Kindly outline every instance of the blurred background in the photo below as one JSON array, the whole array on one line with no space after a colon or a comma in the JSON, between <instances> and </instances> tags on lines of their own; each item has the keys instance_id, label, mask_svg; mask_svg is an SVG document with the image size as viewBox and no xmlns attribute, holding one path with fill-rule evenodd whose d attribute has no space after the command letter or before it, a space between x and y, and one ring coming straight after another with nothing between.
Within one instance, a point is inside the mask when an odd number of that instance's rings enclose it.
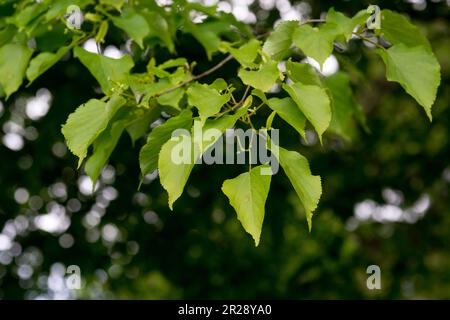
<instances>
[{"instance_id":1,"label":"blurred background","mask_svg":"<svg viewBox=\"0 0 450 320\"><path fill-rule=\"evenodd\" d=\"M94 94L95 81L77 60L62 61L30 86L0 105L0 299L136 298L147 299L197 298L372 299L450 299L450 108L450 0L338 1L236 0L218 2L220 9L231 12L240 20L253 25L258 33L264 33L280 20L319 18L332 6L350 16L372 4L395 10L409 16L429 38L442 68L442 82L433 111L434 122L430 124L421 107L396 84L385 82L383 63L370 49L355 49L344 55L336 54L330 73L341 67L351 72L356 95L366 114L368 130L359 129L350 143L329 134L321 148L313 134L309 134L308 143L301 142L296 133L288 128L281 131L281 142L290 148L298 150L309 159L313 173L323 176L323 196L313 221L312 233L308 232L303 210L284 174L274 176L268 199L260 246L256 248L250 236L243 230L220 188L223 180L237 176L243 170L238 166L196 166L181 197L175 205L173 214L167 207L167 197L155 174L146 176L138 192L139 174L138 153L143 141L131 146L129 137L124 135L94 190L88 177L76 167L76 158L67 151L60 129L68 114ZM180 38L178 51L192 60L207 61L200 45L192 45L193 39ZM83 285L81 290L68 290L64 281L68 265L79 265ZM368 290L366 268L374 264L381 267L381 290ZM231 64L216 75L229 79L236 74ZM120 50L111 45L107 50L112 56ZM207 0L206 4L218 4L216 0ZM278 118L273 125L284 125Z\"/></svg>"}]
</instances>

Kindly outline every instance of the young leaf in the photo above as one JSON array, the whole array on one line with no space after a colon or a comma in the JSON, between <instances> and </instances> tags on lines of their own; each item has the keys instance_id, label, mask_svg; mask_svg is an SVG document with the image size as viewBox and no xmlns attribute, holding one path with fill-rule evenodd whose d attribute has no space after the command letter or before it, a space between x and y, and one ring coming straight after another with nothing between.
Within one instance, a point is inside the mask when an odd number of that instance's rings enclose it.
<instances>
[{"instance_id":1,"label":"young leaf","mask_svg":"<svg viewBox=\"0 0 450 320\"><path fill-rule=\"evenodd\" d=\"M160 105L173 107L175 109L180 110L179 104L184 95L184 90L183 88L179 88L175 90L173 90L173 91L160 96L157 99L157 101Z\"/></svg>"},{"instance_id":2,"label":"young leaf","mask_svg":"<svg viewBox=\"0 0 450 320\"><path fill-rule=\"evenodd\" d=\"M329 97L324 89L318 86L312 85L304 85L301 83L295 83L289 86L283 83L284 89L291 97L306 117L311 123L317 132L320 140L322 143L322 135L329 126L331 119L331 109Z\"/></svg>"},{"instance_id":3,"label":"young leaf","mask_svg":"<svg viewBox=\"0 0 450 320\"><path fill-rule=\"evenodd\" d=\"M240 117L242 117L247 111L249 107L252 103L252 98L253 97L249 96L238 110L234 114L230 115L225 115L217 119L207 119L205 123L202 128L202 132L208 132L209 129L215 129L223 134L227 129L233 127ZM202 154L207 151L209 147L213 145L219 137L211 137L208 141L206 137L202 137L201 144L199 150L201 150ZM197 141L194 142L198 143Z\"/></svg>"},{"instance_id":4,"label":"young leaf","mask_svg":"<svg viewBox=\"0 0 450 320\"><path fill-rule=\"evenodd\" d=\"M414 25L404 16L398 13L387 10L382 10L381 15L381 30L384 37L388 41L393 44L403 44L409 47L423 46L425 48L431 50L431 46L427 38L423 35L418 27Z\"/></svg>"},{"instance_id":5,"label":"young leaf","mask_svg":"<svg viewBox=\"0 0 450 320\"><path fill-rule=\"evenodd\" d=\"M314 59L322 66L325 61L333 52L333 42L339 32L336 24L332 23L326 23L319 28L314 28L306 24L299 26L295 31L293 35L293 41L296 46L302 50L305 55Z\"/></svg>"},{"instance_id":6,"label":"young leaf","mask_svg":"<svg viewBox=\"0 0 450 320\"><path fill-rule=\"evenodd\" d=\"M119 96L114 95L107 103L94 99L90 100L76 109L68 118L66 123L62 127L62 132L72 153L79 158L78 167L80 166L87 153L88 148L95 140L98 136L107 126L110 120L118 110L121 107L126 103L125 99Z\"/></svg>"},{"instance_id":7,"label":"young leaf","mask_svg":"<svg viewBox=\"0 0 450 320\"><path fill-rule=\"evenodd\" d=\"M283 59L287 56L292 45L292 37L294 32L299 25L299 21L288 21L284 22L281 22L275 29L267 39L263 46L263 51L267 53L273 59L278 61Z\"/></svg>"},{"instance_id":8,"label":"young leaf","mask_svg":"<svg viewBox=\"0 0 450 320\"><path fill-rule=\"evenodd\" d=\"M122 11L121 16L115 17L111 17L111 19L116 26L121 29L125 31L129 36L132 39L143 49L143 39L150 34L150 29L146 19L132 8L128 7Z\"/></svg>"},{"instance_id":9,"label":"young leaf","mask_svg":"<svg viewBox=\"0 0 450 320\"><path fill-rule=\"evenodd\" d=\"M227 50L243 67L252 68L255 66L254 62L257 57L260 46L260 42L255 39L251 39L250 41L243 45L239 48L234 48L227 44Z\"/></svg>"},{"instance_id":10,"label":"young leaf","mask_svg":"<svg viewBox=\"0 0 450 320\"><path fill-rule=\"evenodd\" d=\"M95 42L98 43L103 43L104 41L104 39L107 34L109 28L109 24L107 20L105 20L101 22L99 29L95 37Z\"/></svg>"},{"instance_id":11,"label":"young leaf","mask_svg":"<svg viewBox=\"0 0 450 320\"><path fill-rule=\"evenodd\" d=\"M194 165L201 156L216 142L220 135L209 136L203 135L197 139L195 132L189 136L174 138L173 137L164 144L159 154L158 167L161 184L168 193L169 197L169 206L172 210L173 203L181 196L182 192ZM240 109L238 109L234 115L226 115L218 119L207 119L202 128L202 132L208 132L208 130L214 128L220 133L223 134L227 128L232 127L239 118L245 114L252 101L252 97L248 97ZM175 162L173 156L174 154L179 155L180 148L187 153L187 161ZM198 125L202 126L202 121L197 121L194 126ZM186 156L183 151L184 158Z\"/></svg>"},{"instance_id":12,"label":"young leaf","mask_svg":"<svg viewBox=\"0 0 450 320\"><path fill-rule=\"evenodd\" d=\"M209 85L209 87L218 91L221 92L227 89L228 85L226 81L225 80L221 78L217 78L214 82Z\"/></svg>"},{"instance_id":13,"label":"young leaf","mask_svg":"<svg viewBox=\"0 0 450 320\"><path fill-rule=\"evenodd\" d=\"M277 61L269 61L261 66L259 70L253 71L246 70L241 68L239 71L238 76L240 77L244 84L249 85L264 92L270 91L276 82L280 75L277 65Z\"/></svg>"},{"instance_id":14,"label":"young leaf","mask_svg":"<svg viewBox=\"0 0 450 320\"><path fill-rule=\"evenodd\" d=\"M432 118L431 109L436 97L437 91L441 80L440 71L440 66L433 53L421 46L412 48L406 46L402 44L397 44L386 50L378 50L377 52L382 58L386 66L386 75L388 80L398 82L405 90L409 94L424 108L427 115L431 122Z\"/></svg>"},{"instance_id":15,"label":"young leaf","mask_svg":"<svg viewBox=\"0 0 450 320\"><path fill-rule=\"evenodd\" d=\"M312 224L312 215L317 206L321 196L322 192L321 180L320 176L316 176L312 175L307 159L297 152L293 151L289 151L280 147L279 148L279 160L280 164L294 188L305 209L309 229L311 232Z\"/></svg>"},{"instance_id":16,"label":"young leaf","mask_svg":"<svg viewBox=\"0 0 450 320\"><path fill-rule=\"evenodd\" d=\"M37 78L45 72L60 60L70 49L67 45L66 47L62 47L55 53L45 52L41 53L32 59L26 72L27 80L28 78L30 84Z\"/></svg>"},{"instance_id":17,"label":"young leaf","mask_svg":"<svg viewBox=\"0 0 450 320\"><path fill-rule=\"evenodd\" d=\"M187 91L188 101L189 105L195 106L199 111L200 117L203 122L209 117L219 112L222 106L230 100L230 96L227 94L221 94L216 90L211 88L205 84L194 83L189 87Z\"/></svg>"},{"instance_id":18,"label":"young leaf","mask_svg":"<svg viewBox=\"0 0 450 320\"><path fill-rule=\"evenodd\" d=\"M85 169L86 172L93 182L95 184L103 168L111 155L117 144L126 126L127 119L120 119L116 121L112 121L108 126L98 137L93 144L93 153L86 162Z\"/></svg>"},{"instance_id":19,"label":"young leaf","mask_svg":"<svg viewBox=\"0 0 450 320\"><path fill-rule=\"evenodd\" d=\"M347 42L352 36L353 32L357 26L364 23L371 15L364 10L359 12L352 18L347 17L343 13L335 11L332 7L328 12L326 18L327 23L332 23L336 25L337 29L337 34L343 36Z\"/></svg>"},{"instance_id":20,"label":"young leaf","mask_svg":"<svg viewBox=\"0 0 450 320\"><path fill-rule=\"evenodd\" d=\"M15 44L9 43L0 48L0 85L2 86L7 98L19 88L22 83L26 70L29 61L33 51L26 46L19 44ZM12 57L15 60L11 61Z\"/></svg>"},{"instance_id":21,"label":"young leaf","mask_svg":"<svg viewBox=\"0 0 450 320\"><path fill-rule=\"evenodd\" d=\"M261 166L255 167L248 172L242 174L233 179L225 180L222 186L222 191L228 198L232 207L236 210L238 218L244 228L253 238L255 242L255 246L259 246L261 232L265 213L265 203L269 192L271 180L271 175L261 175L261 168L270 168L269 164Z\"/></svg>"},{"instance_id":22,"label":"young leaf","mask_svg":"<svg viewBox=\"0 0 450 320\"><path fill-rule=\"evenodd\" d=\"M169 140L174 130L179 129L184 129L188 130L192 125L192 114L190 110L186 109L178 115L169 119L164 123L153 129L149 135L147 142L142 148L139 155L140 168L143 176L157 169L158 163L158 158L162 145Z\"/></svg>"},{"instance_id":23,"label":"young leaf","mask_svg":"<svg viewBox=\"0 0 450 320\"><path fill-rule=\"evenodd\" d=\"M98 81L103 91L107 94L111 94L114 86L114 82L127 83L127 76L134 65L132 58L128 54L119 59L115 59L89 52L80 47L74 47L74 57L78 58L82 63Z\"/></svg>"},{"instance_id":24,"label":"young leaf","mask_svg":"<svg viewBox=\"0 0 450 320\"><path fill-rule=\"evenodd\" d=\"M288 60L286 63L286 73L289 78L294 82L300 82L305 85L311 85L322 86L321 80L315 68L309 64L305 63L299 63Z\"/></svg>"},{"instance_id":25,"label":"young leaf","mask_svg":"<svg viewBox=\"0 0 450 320\"><path fill-rule=\"evenodd\" d=\"M164 69L183 66L187 65L188 62L186 58L178 58L174 59L171 59L164 62L158 65L158 68L163 69Z\"/></svg>"},{"instance_id":26,"label":"young leaf","mask_svg":"<svg viewBox=\"0 0 450 320\"><path fill-rule=\"evenodd\" d=\"M294 101L291 98L287 97L282 99L276 98L272 98L268 100L268 106L273 110L285 121L289 124L306 140L304 129L306 124L306 119L302 112L299 109Z\"/></svg>"},{"instance_id":27,"label":"young leaf","mask_svg":"<svg viewBox=\"0 0 450 320\"><path fill-rule=\"evenodd\" d=\"M193 143L191 135L181 135L176 138L172 137L161 147L161 151L159 153L158 164L158 168L161 184L168 194L169 199L168 200L169 208L173 211L173 204L182 194L184 187L195 164L199 151L196 144ZM187 157L187 161L181 161L178 163L174 161L174 154L179 155L180 148L182 153L181 157Z\"/></svg>"}]
</instances>

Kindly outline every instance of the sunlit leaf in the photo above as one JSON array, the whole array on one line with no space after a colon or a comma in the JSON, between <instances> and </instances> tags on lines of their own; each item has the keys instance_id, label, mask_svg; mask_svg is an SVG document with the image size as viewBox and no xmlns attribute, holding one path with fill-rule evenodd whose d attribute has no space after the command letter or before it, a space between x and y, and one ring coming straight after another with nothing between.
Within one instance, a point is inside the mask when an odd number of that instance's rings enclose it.
<instances>
[{"instance_id":1,"label":"sunlit leaf","mask_svg":"<svg viewBox=\"0 0 450 320\"><path fill-rule=\"evenodd\" d=\"M196 107L199 111L200 116L203 122L207 118L219 112L222 106L230 100L230 96L227 94L220 94L217 90L210 88L207 84L203 84L193 83L189 88L186 93L187 93L188 99L189 104Z\"/></svg>"},{"instance_id":2,"label":"sunlit leaf","mask_svg":"<svg viewBox=\"0 0 450 320\"><path fill-rule=\"evenodd\" d=\"M249 85L264 92L270 91L280 76L280 73L277 66L277 62L273 61L269 61L261 66L260 69L255 71L251 70L240 69L238 74L244 84Z\"/></svg>"},{"instance_id":3,"label":"sunlit leaf","mask_svg":"<svg viewBox=\"0 0 450 320\"><path fill-rule=\"evenodd\" d=\"M331 119L331 109L329 97L324 89L318 86L312 85L304 85L301 83L295 83L289 86L284 84L283 87L295 102L305 116L313 126L317 132L320 140L322 139L322 135L329 126Z\"/></svg>"},{"instance_id":4,"label":"sunlit leaf","mask_svg":"<svg viewBox=\"0 0 450 320\"><path fill-rule=\"evenodd\" d=\"M228 198L232 207L236 210L238 218L244 228L253 238L255 242L255 246L259 246L261 232L265 213L265 203L269 192L272 175L261 175L261 168L271 168L267 165L262 166L254 167L248 172L242 174L233 179L225 180L222 186L222 191Z\"/></svg>"},{"instance_id":5,"label":"sunlit leaf","mask_svg":"<svg viewBox=\"0 0 450 320\"><path fill-rule=\"evenodd\" d=\"M115 59L89 52L80 47L74 47L74 56L79 59L95 78L99 83L103 91L107 94L112 93L112 90L116 83L128 83L127 76L134 64L132 59L128 54L119 59Z\"/></svg>"},{"instance_id":6,"label":"sunlit leaf","mask_svg":"<svg viewBox=\"0 0 450 320\"><path fill-rule=\"evenodd\" d=\"M268 100L268 106L273 110L285 121L289 124L305 139L306 139L305 135L305 131L306 119L305 117L296 104L291 98L287 97L282 99L276 98L272 98Z\"/></svg>"},{"instance_id":7,"label":"sunlit leaf","mask_svg":"<svg viewBox=\"0 0 450 320\"><path fill-rule=\"evenodd\" d=\"M0 48L0 85L2 86L7 98L19 88L23 81L24 76L31 56L33 51L29 48L23 45L17 44L7 44ZM15 61L11 61L12 58Z\"/></svg>"},{"instance_id":8,"label":"sunlit leaf","mask_svg":"<svg viewBox=\"0 0 450 320\"><path fill-rule=\"evenodd\" d=\"M270 35L265 42L263 46L263 51L270 55L274 60L281 60L286 57L289 53L290 49L292 45L292 37L294 32L299 25L299 21L287 21L285 22L281 22Z\"/></svg>"},{"instance_id":9,"label":"sunlit leaf","mask_svg":"<svg viewBox=\"0 0 450 320\"><path fill-rule=\"evenodd\" d=\"M106 103L100 100L92 99L79 107L71 114L69 116L66 123L62 127L62 132L65 138L70 151L79 158L78 166L80 166L87 153L88 148L95 140L103 130L105 130L110 120L121 107L126 103L125 99L119 96L112 96L110 100Z\"/></svg>"},{"instance_id":10,"label":"sunlit leaf","mask_svg":"<svg viewBox=\"0 0 450 320\"><path fill-rule=\"evenodd\" d=\"M426 113L430 120L432 119L431 109L436 97L437 92L441 79L440 70L440 66L433 53L423 47L418 47L410 48L402 44L397 44L386 50L379 50L378 52L381 56L386 66L386 75L388 80L397 82L425 109Z\"/></svg>"},{"instance_id":11,"label":"sunlit leaf","mask_svg":"<svg viewBox=\"0 0 450 320\"><path fill-rule=\"evenodd\" d=\"M172 132L178 129L190 129L192 125L192 114L189 110L185 110L177 116L171 118L164 123L153 129L150 134L146 144L142 148L139 155L140 166L142 175L145 175L157 169L158 163L158 156L162 146L165 143L170 139Z\"/></svg>"},{"instance_id":12,"label":"sunlit leaf","mask_svg":"<svg viewBox=\"0 0 450 320\"><path fill-rule=\"evenodd\" d=\"M321 177L312 175L307 159L297 152L293 151L289 151L280 147L279 148L279 160L280 164L290 181L302 203L305 209L309 230L312 228L312 217L313 213L316 209L322 193Z\"/></svg>"}]
</instances>

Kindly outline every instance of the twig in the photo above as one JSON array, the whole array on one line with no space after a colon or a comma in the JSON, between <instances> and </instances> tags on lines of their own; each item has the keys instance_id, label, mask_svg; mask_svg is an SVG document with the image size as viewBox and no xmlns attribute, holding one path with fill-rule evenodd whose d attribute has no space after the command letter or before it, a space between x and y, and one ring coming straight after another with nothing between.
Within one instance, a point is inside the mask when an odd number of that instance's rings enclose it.
<instances>
[{"instance_id":1,"label":"twig","mask_svg":"<svg viewBox=\"0 0 450 320\"><path fill-rule=\"evenodd\" d=\"M227 57L211 68L202 73L182 82L179 84L160 93L155 95L157 97L161 96L165 94L169 93L190 83L197 80L209 75L219 69L229 61L234 59L233 55L228 55Z\"/></svg>"},{"instance_id":2,"label":"twig","mask_svg":"<svg viewBox=\"0 0 450 320\"><path fill-rule=\"evenodd\" d=\"M244 103L250 89L250 85L249 87L248 84L243 95L239 102L238 101L235 105L228 109L222 112L215 115L215 118L217 118L234 110L238 108Z\"/></svg>"},{"instance_id":3,"label":"twig","mask_svg":"<svg viewBox=\"0 0 450 320\"><path fill-rule=\"evenodd\" d=\"M300 25L316 23L323 23L327 21L323 19L310 19L303 21L304 22L299 21ZM270 35L273 31L269 31L255 36L258 40Z\"/></svg>"},{"instance_id":4,"label":"twig","mask_svg":"<svg viewBox=\"0 0 450 320\"><path fill-rule=\"evenodd\" d=\"M369 38L365 37L358 33L354 32L352 33L357 36L361 39L374 45L379 48L384 49L382 50L386 50L387 49L378 43L374 41Z\"/></svg>"}]
</instances>

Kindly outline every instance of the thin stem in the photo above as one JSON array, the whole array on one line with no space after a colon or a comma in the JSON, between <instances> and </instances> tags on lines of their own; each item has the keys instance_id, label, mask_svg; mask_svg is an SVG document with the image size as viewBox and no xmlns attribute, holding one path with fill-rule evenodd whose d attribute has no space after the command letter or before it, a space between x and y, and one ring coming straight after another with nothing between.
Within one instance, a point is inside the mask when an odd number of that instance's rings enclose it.
<instances>
[{"instance_id":1,"label":"thin stem","mask_svg":"<svg viewBox=\"0 0 450 320\"><path fill-rule=\"evenodd\" d=\"M239 105L243 103L247 97L248 93L250 89L250 87L248 84L243 95L241 99L238 104Z\"/></svg>"},{"instance_id":2,"label":"thin stem","mask_svg":"<svg viewBox=\"0 0 450 320\"><path fill-rule=\"evenodd\" d=\"M300 23L303 24L301 25L306 24L319 23L323 23L327 21L324 19L309 19L307 20L306 20Z\"/></svg>"},{"instance_id":3,"label":"thin stem","mask_svg":"<svg viewBox=\"0 0 450 320\"><path fill-rule=\"evenodd\" d=\"M387 49L378 43L374 41L369 38L365 37L358 33L354 32L352 33L357 36L361 39L372 44L381 49L385 50Z\"/></svg>"},{"instance_id":4,"label":"thin stem","mask_svg":"<svg viewBox=\"0 0 450 320\"><path fill-rule=\"evenodd\" d=\"M247 96L250 89L250 86L247 86L243 95L240 101L235 104L235 105L228 109L220 113L216 114L215 118L219 118L219 117L232 111L236 109L241 106L244 102Z\"/></svg>"},{"instance_id":5,"label":"thin stem","mask_svg":"<svg viewBox=\"0 0 450 320\"><path fill-rule=\"evenodd\" d=\"M228 55L227 57L211 68L202 73L182 82L179 84L160 93L155 95L157 97L171 92L188 84L192 82L200 79L209 75L213 73L219 69L224 65L231 60L235 59L232 55Z\"/></svg>"},{"instance_id":6,"label":"thin stem","mask_svg":"<svg viewBox=\"0 0 450 320\"><path fill-rule=\"evenodd\" d=\"M301 24L300 25L308 24L319 23L323 23L327 21L323 19L309 19L299 23ZM259 35L256 35L256 39L259 39L257 40L264 38L268 36L273 32L271 31L269 31Z\"/></svg>"}]
</instances>

